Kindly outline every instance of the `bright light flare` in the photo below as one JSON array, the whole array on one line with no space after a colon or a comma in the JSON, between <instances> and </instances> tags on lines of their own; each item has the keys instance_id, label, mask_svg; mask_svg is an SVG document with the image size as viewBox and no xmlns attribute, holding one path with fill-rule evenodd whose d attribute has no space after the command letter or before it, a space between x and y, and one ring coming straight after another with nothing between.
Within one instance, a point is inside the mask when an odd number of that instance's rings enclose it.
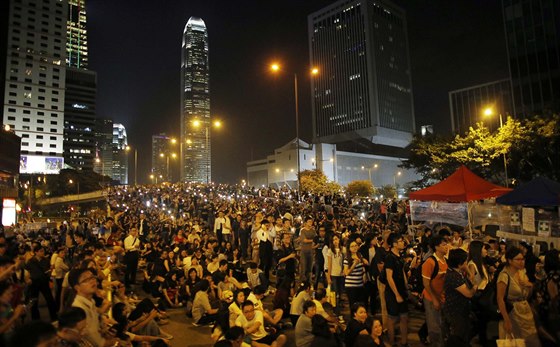
<instances>
[{"instance_id":1,"label":"bright light flare","mask_svg":"<svg viewBox=\"0 0 560 347\"><path fill-rule=\"evenodd\" d=\"M272 63L270 66L270 70L273 72L279 72L280 70L280 65L277 63Z\"/></svg>"}]
</instances>

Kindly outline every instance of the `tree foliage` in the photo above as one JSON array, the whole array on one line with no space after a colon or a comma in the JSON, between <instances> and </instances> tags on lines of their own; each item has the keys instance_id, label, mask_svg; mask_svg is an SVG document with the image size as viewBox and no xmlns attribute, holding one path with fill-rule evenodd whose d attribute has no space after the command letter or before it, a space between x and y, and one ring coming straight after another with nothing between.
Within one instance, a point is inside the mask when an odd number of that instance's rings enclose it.
<instances>
[{"instance_id":1,"label":"tree foliage","mask_svg":"<svg viewBox=\"0 0 560 347\"><path fill-rule=\"evenodd\" d=\"M409 159L401 164L403 168L412 169L423 178L413 183L417 187L425 187L452 174L460 165L464 165L481 176L500 184L504 184L504 154L507 161L509 181L516 180L527 181L537 176L543 175L560 181L560 159L557 153L560 146L560 116L554 115L548 117L534 117L523 120L515 119L508 117L502 127L494 131L490 131L483 123L478 123L463 135L457 135L453 138L449 138L433 135L422 137L416 135L411 144L411 153Z\"/></svg>"},{"instance_id":2,"label":"tree foliage","mask_svg":"<svg viewBox=\"0 0 560 347\"><path fill-rule=\"evenodd\" d=\"M372 195L376 192L370 180L356 180L356 181L349 182L346 188L346 192L351 196L356 196L367 197Z\"/></svg>"},{"instance_id":3,"label":"tree foliage","mask_svg":"<svg viewBox=\"0 0 560 347\"><path fill-rule=\"evenodd\" d=\"M385 198L396 198L397 196L397 192L396 188L392 185L385 185L380 188L377 193Z\"/></svg>"},{"instance_id":4,"label":"tree foliage","mask_svg":"<svg viewBox=\"0 0 560 347\"><path fill-rule=\"evenodd\" d=\"M329 195L338 192L342 189L339 184L333 181L329 181L325 174L319 169L313 170L305 170L299 173L301 187L301 191L305 193L309 193L321 195Z\"/></svg>"}]
</instances>

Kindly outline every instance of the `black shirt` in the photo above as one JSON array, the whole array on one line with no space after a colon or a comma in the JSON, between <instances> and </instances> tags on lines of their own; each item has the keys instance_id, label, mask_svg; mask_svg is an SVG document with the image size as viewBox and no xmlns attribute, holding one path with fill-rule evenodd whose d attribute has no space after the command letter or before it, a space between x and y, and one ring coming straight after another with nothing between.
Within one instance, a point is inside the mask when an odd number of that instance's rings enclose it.
<instances>
[{"instance_id":1,"label":"black shirt","mask_svg":"<svg viewBox=\"0 0 560 347\"><path fill-rule=\"evenodd\" d=\"M387 255L384 265L384 269L391 269L393 272L392 277L395 283L397 290L401 296L404 296L407 291L406 288L406 284L404 276L404 261L400 256L396 256L391 250ZM387 290L392 291L389 286L387 282Z\"/></svg>"}]
</instances>

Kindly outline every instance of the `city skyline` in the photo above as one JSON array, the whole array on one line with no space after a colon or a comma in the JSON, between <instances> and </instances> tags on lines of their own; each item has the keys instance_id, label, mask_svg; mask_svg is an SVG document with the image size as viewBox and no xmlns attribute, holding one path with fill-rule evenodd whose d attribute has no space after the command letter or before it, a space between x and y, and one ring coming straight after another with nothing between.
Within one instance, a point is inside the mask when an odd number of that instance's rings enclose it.
<instances>
[{"instance_id":1,"label":"city skyline","mask_svg":"<svg viewBox=\"0 0 560 347\"><path fill-rule=\"evenodd\" d=\"M179 100L177 70L180 63L180 35L186 19L192 16L203 17L210 33L212 77L212 116L218 116L224 123L223 130L212 140L215 156L213 173L215 181L237 182L245 176L244 162L260 157L295 137L293 99L292 72L300 73L300 134L303 140L311 141L311 117L309 79L306 75L309 64L306 16L335 1L285 2L268 6L256 1L243 1L239 3L193 2L188 6L177 1L167 2L165 7L154 9L149 2L135 1L133 7L130 1L107 2L92 0L88 2L89 66L99 72L99 96L98 117L109 117L126 125L130 142L140 149L139 182L147 182L151 163L145 159L150 150L151 135L162 132L179 137L177 120ZM445 1L394 2L405 9L408 21L416 126L433 123L438 133L450 131L448 91L507 77L508 71L500 1L459 2L449 7ZM281 61L288 73L274 77L267 72L268 64L275 59Z\"/></svg>"}]
</instances>

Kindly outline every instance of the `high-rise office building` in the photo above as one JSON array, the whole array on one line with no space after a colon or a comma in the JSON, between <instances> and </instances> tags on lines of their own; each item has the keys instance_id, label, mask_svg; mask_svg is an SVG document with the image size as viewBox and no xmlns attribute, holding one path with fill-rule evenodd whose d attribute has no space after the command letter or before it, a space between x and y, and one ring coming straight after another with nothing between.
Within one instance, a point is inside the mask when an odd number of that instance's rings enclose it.
<instances>
[{"instance_id":1,"label":"high-rise office building","mask_svg":"<svg viewBox=\"0 0 560 347\"><path fill-rule=\"evenodd\" d=\"M86 13L85 0L68 0L67 36L66 47L66 66L82 69L87 69L88 65L87 31L86 26Z\"/></svg>"},{"instance_id":2,"label":"high-rise office building","mask_svg":"<svg viewBox=\"0 0 560 347\"><path fill-rule=\"evenodd\" d=\"M415 126L406 16L404 10L387 0L370 1L352 0L341 0L308 16L310 65L319 69L320 73L312 78L312 106L313 138L314 142L336 143L366 139L374 143L404 148L410 142Z\"/></svg>"},{"instance_id":3,"label":"high-rise office building","mask_svg":"<svg viewBox=\"0 0 560 347\"><path fill-rule=\"evenodd\" d=\"M64 155L65 163L71 168L89 170L93 169L95 149L94 131L96 112L96 102L97 80L96 73L87 69L87 41L86 18L85 0L68 0L68 15L66 25L66 66L67 64L64 118Z\"/></svg>"},{"instance_id":4,"label":"high-rise office building","mask_svg":"<svg viewBox=\"0 0 560 347\"><path fill-rule=\"evenodd\" d=\"M483 122L492 129L496 129L499 125L499 117L483 118L483 110L490 107L494 113L503 115L503 120L508 115L513 115L513 100L511 94L511 83L510 79L503 79L492 82L460 89L449 92L449 100L451 117L452 131L454 133L462 134L468 131L470 127L474 127L477 122Z\"/></svg>"},{"instance_id":5,"label":"high-rise office building","mask_svg":"<svg viewBox=\"0 0 560 347\"><path fill-rule=\"evenodd\" d=\"M66 81L64 123L64 158L67 165L78 170L92 170L95 153L95 141L94 134L96 110L96 73L92 71L74 68L66 68Z\"/></svg>"},{"instance_id":6,"label":"high-rise office building","mask_svg":"<svg viewBox=\"0 0 560 347\"><path fill-rule=\"evenodd\" d=\"M201 18L191 17L184 28L182 44L181 79L181 141L182 145L181 160L181 180L203 182L211 180L211 164L210 127L211 123L210 114L208 35L205 23Z\"/></svg>"},{"instance_id":7,"label":"high-rise office building","mask_svg":"<svg viewBox=\"0 0 560 347\"><path fill-rule=\"evenodd\" d=\"M66 2L53 0L1 1L0 8L0 72L0 96L4 124L8 125L21 139L21 164L20 173L58 173L63 167L63 138L65 91L66 24L68 8Z\"/></svg>"},{"instance_id":8,"label":"high-rise office building","mask_svg":"<svg viewBox=\"0 0 560 347\"><path fill-rule=\"evenodd\" d=\"M154 177L158 177L165 178L168 182L170 179L168 172L168 165L171 154L170 146L171 142L171 138L164 133L156 135L152 135L152 164L151 171Z\"/></svg>"},{"instance_id":9,"label":"high-rise office building","mask_svg":"<svg viewBox=\"0 0 560 347\"><path fill-rule=\"evenodd\" d=\"M118 181L122 184L128 184L128 154L127 149L128 145L126 128L121 124L113 123L113 130L112 149L113 153L112 164L112 179Z\"/></svg>"},{"instance_id":10,"label":"high-rise office building","mask_svg":"<svg viewBox=\"0 0 560 347\"><path fill-rule=\"evenodd\" d=\"M560 1L554 0L502 0L504 24L512 85L513 97L516 115L522 116L560 112Z\"/></svg>"}]
</instances>

